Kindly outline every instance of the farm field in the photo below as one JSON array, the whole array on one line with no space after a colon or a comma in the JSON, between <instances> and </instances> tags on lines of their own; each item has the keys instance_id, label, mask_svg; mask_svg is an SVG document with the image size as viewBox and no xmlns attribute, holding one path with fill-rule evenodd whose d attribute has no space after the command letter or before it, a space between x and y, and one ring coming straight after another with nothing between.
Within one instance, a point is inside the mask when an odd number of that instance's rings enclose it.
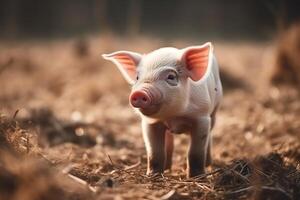
<instances>
[{"instance_id":1,"label":"farm field","mask_svg":"<svg viewBox=\"0 0 300 200\"><path fill-rule=\"evenodd\" d=\"M217 118L217 122L213 132L213 165L207 168L207 174L191 179L185 179L185 161L188 139L187 135L176 135L172 171L165 172L163 176L146 177L146 154L142 137L139 118L129 106L128 99L130 88L117 69L113 64L102 59L101 54L123 49L145 53L164 46L174 46L178 48L204 43L206 41L164 40L148 37L122 38L109 34L84 38L48 41L0 42L0 200L71 199L198 199L300 199L300 95L299 88L288 85L271 85L270 80L274 65L275 42L230 42L218 41L212 42L221 68L221 77L224 89L224 97Z\"/></svg>"}]
</instances>

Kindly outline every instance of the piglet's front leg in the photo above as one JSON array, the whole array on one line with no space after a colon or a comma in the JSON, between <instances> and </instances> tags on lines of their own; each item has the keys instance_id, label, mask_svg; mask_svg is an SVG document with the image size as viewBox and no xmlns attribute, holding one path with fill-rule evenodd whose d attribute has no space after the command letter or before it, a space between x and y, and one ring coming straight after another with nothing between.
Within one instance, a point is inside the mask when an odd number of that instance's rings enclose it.
<instances>
[{"instance_id":1,"label":"piglet's front leg","mask_svg":"<svg viewBox=\"0 0 300 200\"><path fill-rule=\"evenodd\" d=\"M187 178L192 177L205 173L206 158L209 144L209 142L210 136L209 138L210 130L210 121L211 121L210 117L202 117L194 121L190 135L191 139L187 159Z\"/></svg>"},{"instance_id":2,"label":"piglet's front leg","mask_svg":"<svg viewBox=\"0 0 300 200\"><path fill-rule=\"evenodd\" d=\"M151 124L147 123L144 119L142 122L143 136L146 148L147 154L147 175L151 175L157 173L162 173L164 172L165 162L165 134L166 128L164 124L160 122L155 123Z\"/></svg>"}]
</instances>

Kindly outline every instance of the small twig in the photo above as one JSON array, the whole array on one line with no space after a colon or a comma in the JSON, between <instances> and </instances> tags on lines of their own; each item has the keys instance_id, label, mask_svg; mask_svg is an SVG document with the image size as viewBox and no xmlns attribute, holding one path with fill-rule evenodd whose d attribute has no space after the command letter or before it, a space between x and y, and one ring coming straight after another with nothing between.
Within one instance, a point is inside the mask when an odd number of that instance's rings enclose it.
<instances>
[{"instance_id":1,"label":"small twig","mask_svg":"<svg viewBox=\"0 0 300 200\"><path fill-rule=\"evenodd\" d=\"M106 155L108 158L111 165L114 169L115 170L112 170L109 174L111 175L119 171L122 171L128 174L131 174L124 169L120 169L122 168L118 167L115 165L114 164L109 154L106 153Z\"/></svg>"},{"instance_id":2,"label":"small twig","mask_svg":"<svg viewBox=\"0 0 300 200\"><path fill-rule=\"evenodd\" d=\"M113 165L111 166L115 168L115 167L109 154L106 154L106 155L108 158L110 162L110 164Z\"/></svg>"},{"instance_id":3,"label":"small twig","mask_svg":"<svg viewBox=\"0 0 300 200\"><path fill-rule=\"evenodd\" d=\"M97 191L98 190L94 187L90 185L88 185L88 187L92 192L96 193Z\"/></svg>"},{"instance_id":4,"label":"small twig","mask_svg":"<svg viewBox=\"0 0 300 200\"><path fill-rule=\"evenodd\" d=\"M43 153L38 152L39 155L48 162L52 165L56 164L55 163L55 162L52 161L42 154Z\"/></svg>"},{"instance_id":5,"label":"small twig","mask_svg":"<svg viewBox=\"0 0 300 200\"><path fill-rule=\"evenodd\" d=\"M170 183L175 184L186 184L184 185L190 184L191 185L197 183L193 181L169 181Z\"/></svg>"},{"instance_id":6,"label":"small twig","mask_svg":"<svg viewBox=\"0 0 300 200\"><path fill-rule=\"evenodd\" d=\"M247 162L246 162L241 169L239 173L242 174L242 173L245 168L246 167L247 167L249 163Z\"/></svg>"},{"instance_id":7,"label":"small twig","mask_svg":"<svg viewBox=\"0 0 300 200\"><path fill-rule=\"evenodd\" d=\"M247 191L252 190L256 187L253 186L248 186L250 187L242 188L237 190L226 192L223 193L225 194L234 194L243 192Z\"/></svg>"},{"instance_id":8,"label":"small twig","mask_svg":"<svg viewBox=\"0 0 300 200\"><path fill-rule=\"evenodd\" d=\"M268 158L265 159L267 160L278 167L280 168L283 167L274 161Z\"/></svg>"},{"instance_id":9,"label":"small twig","mask_svg":"<svg viewBox=\"0 0 300 200\"><path fill-rule=\"evenodd\" d=\"M256 168L255 167L255 171L259 173L261 175L263 175L269 179L271 177L260 170Z\"/></svg>"},{"instance_id":10,"label":"small twig","mask_svg":"<svg viewBox=\"0 0 300 200\"><path fill-rule=\"evenodd\" d=\"M137 167L141 164L141 159L136 163L132 165L128 166L127 165L124 169L125 171L133 169Z\"/></svg>"},{"instance_id":11,"label":"small twig","mask_svg":"<svg viewBox=\"0 0 300 200\"><path fill-rule=\"evenodd\" d=\"M197 181L201 179L203 179L209 176L217 173L223 170L220 168L218 169L217 169L209 173L204 174L193 177L192 180Z\"/></svg>"},{"instance_id":12,"label":"small twig","mask_svg":"<svg viewBox=\"0 0 300 200\"><path fill-rule=\"evenodd\" d=\"M73 168L73 166L74 165L70 164L68 165L62 169L62 173L64 174L68 174Z\"/></svg>"},{"instance_id":13,"label":"small twig","mask_svg":"<svg viewBox=\"0 0 300 200\"><path fill-rule=\"evenodd\" d=\"M83 185L88 185L88 183L84 180L80 178L69 173L67 174L68 176L69 177L75 181Z\"/></svg>"},{"instance_id":14,"label":"small twig","mask_svg":"<svg viewBox=\"0 0 300 200\"><path fill-rule=\"evenodd\" d=\"M197 183L195 183L197 186L204 190L208 190L210 192L214 192L214 190L207 186L208 185Z\"/></svg>"},{"instance_id":15,"label":"small twig","mask_svg":"<svg viewBox=\"0 0 300 200\"><path fill-rule=\"evenodd\" d=\"M238 176L244 180L248 183L250 183L249 179L241 174L234 170L230 169L230 171L234 173L234 174Z\"/></svg>"},{"instance_id":16,"label":"small twig","mask_svg":"<svg viewBox=\"0 0 300 200\"><path fill-rule=\"evenodd\" d=\"M87 186L88 189L95 193L96 192L97 192L96 188L95 188L91 186L84 180L78 177L68 173L68 175L67 173L68 177L80 184L85 185L83 186Z\"/></svg>"},{"instance_id":17,"label":"small twig","mask_svg":"<svg viewBox=\"0 0 300 200\"><path fill-rule=\"evenodd\" d=\"M19 109L18 109L14 112L13 119L16 119L17 114L19 113Z\"/></svg>"}]
</instances>

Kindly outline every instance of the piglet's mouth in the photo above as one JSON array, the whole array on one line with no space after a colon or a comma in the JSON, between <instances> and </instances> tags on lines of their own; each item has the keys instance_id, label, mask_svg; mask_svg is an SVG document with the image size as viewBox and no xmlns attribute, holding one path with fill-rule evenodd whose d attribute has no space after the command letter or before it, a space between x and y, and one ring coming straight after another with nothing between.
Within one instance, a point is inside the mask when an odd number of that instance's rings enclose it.
<instances>
[{"instance_id":1,"label":"piglet's mouth","mask_svg":"<svg viewBox=\"0 0 300 200\"><path fill-rule=\"evenodd\" d=\"M159 104L154 104L156 105L152 105L146 108L139 108L139 110L142 114L146 116L150 116L155 114L160 111L161 105Z\"/></svg>"}]
</instances>

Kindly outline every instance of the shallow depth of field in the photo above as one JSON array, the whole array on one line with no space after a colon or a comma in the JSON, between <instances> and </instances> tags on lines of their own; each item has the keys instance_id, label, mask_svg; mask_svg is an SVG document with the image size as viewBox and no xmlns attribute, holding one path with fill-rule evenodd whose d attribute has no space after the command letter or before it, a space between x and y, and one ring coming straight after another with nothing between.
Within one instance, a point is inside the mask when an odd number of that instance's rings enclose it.
<instances>
[{"instance_id":1,"label":"shallow depth of field","mask_svg":"<svg viewBox=\"0 0 300 200\"><path fill-rule=\"evenodd\" d=\"M79 199L258 199L300 199L300 53L300 25L294 25L281 32L277 36L267 40L239 40L213 39L214 48L220 66L224 92L224 96L213 132L213 163L204 175L190 179L185 178L185 160L188 143L188 135L176 135L172 171L165 172L162 176L146 177L146 154L142 137L139 117L133 111L128 104L129 86L113 64L101 58L101 54L123 49L145 53L164 46L172 46L181 48L206 42L204 38L186 37L168 38L136 34L124 36L111 32L107 32L47 40L1 40L0 47L0 200Z\"/></svg>"}]
</instances>

